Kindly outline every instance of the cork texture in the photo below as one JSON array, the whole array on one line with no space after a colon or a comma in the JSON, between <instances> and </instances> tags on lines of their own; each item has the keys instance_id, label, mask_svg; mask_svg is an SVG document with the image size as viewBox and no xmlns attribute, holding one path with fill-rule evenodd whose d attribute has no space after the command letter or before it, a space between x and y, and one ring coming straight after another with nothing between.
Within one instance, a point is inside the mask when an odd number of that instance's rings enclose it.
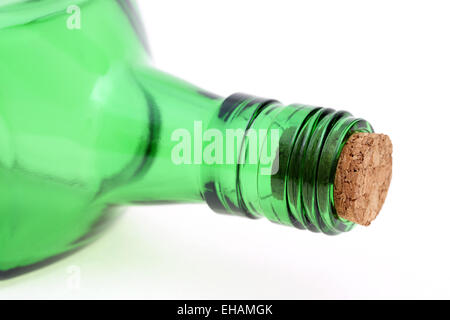
<instances>
[{"instance_id":1,"label":"cork texture","mask_svg":"<svg viewBox=\"0 0 450 320\"><path fill-rule=\"evenodd\" d=\"M386 198L392 175L392 153L393 149L391 141L387 135L371 133L356 133L349 138L341 153L336 171L334 185L334 201L336 210L338 215L343 218L361 225L368 226L376 218L382 207Z\"/></svg>"}]
</instances>

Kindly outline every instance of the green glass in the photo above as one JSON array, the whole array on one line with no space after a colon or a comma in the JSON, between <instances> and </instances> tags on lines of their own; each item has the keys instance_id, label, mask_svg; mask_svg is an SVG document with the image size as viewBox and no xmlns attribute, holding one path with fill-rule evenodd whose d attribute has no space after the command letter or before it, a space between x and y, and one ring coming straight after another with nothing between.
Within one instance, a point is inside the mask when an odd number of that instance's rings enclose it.
<instances>
[{"instance_id":1,"label":"green glass","mask_svg":"<svg viewBox=\"0 0 450 320\"><path fill-rule=\"evenodd\" d=\"M303 105L282 105L276 101L239 94L226 98L216 96L156 69L151 64L143 30L134 1L121 0L43 0L39 1L5 0L0 4L0 138L0 270L4 271L34 264L71 251L92 241L125 205L159 202L207 202L215 211L254 218L263 216L277 223L329 234L337 234L351 229L354 224L337 216L333 203L333 180L340 152L348 137L355 132L373 132L370 124L347 113ZM233 145L213 144L231 128L243 134L235 136ZM179 148L187 135L194 139L185 149ZM220 154L227 156L231 154L229 161L220 161ZM210 161L197 158L208 152ZM79 27L73 19L77 13L79 7ZM264 154L274 146L277 152ZM251 132L258 132L256 139ZM206 140L205 132L211 133Z\"/></svg>"}]
</instances>

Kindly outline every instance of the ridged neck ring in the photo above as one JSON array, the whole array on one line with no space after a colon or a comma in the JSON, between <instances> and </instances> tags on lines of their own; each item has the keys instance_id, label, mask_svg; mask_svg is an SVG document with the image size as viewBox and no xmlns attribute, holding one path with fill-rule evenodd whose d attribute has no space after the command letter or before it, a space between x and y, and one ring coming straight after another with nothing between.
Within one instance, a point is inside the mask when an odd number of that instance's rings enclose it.
<instances>
[{"instance_id":1,"label":"ridged neck ring","mask_svg":"<svg viewBox=\"0 0 450 320\"><path fill-rule=\"evenodd\" d=\"M373 132L371 125L365 120L355 118L348 112L296 104L285 106L275 101L239 94L226 99L217 117L209 125L224 131L230 128L241 128L246 132L236 148L238 155L234 163L208 165L203 171L203 179L205 186L204 198L213 209L219 212L256 218L263 216L274 222L312 231L332 235L351 230L354 224L337 216L333 198L334 177L340 154L348 138L356 132Z\"/></svg>"}]
</instances>

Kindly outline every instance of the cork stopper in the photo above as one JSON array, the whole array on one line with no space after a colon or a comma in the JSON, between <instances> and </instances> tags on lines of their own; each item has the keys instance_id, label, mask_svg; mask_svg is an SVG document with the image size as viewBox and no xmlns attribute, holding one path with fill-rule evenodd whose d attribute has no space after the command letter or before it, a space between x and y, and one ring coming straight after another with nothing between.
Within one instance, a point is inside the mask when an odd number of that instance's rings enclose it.
<instances>
[{"instance_id":1,"label":"cork stopper","mask_svg":"<svg viewBox=\"0 0 450 320\"><path fill-rule=\"evenodd\" d=\"M355 133L348 140L341 153L336 171L334 185L334 197L335 207L338 215L343 218L361 225L368 226L377 216L381 209L386 198L392 175L392 144L390 139L387 135L371 133Z\"/></svg>"}]
</instances>

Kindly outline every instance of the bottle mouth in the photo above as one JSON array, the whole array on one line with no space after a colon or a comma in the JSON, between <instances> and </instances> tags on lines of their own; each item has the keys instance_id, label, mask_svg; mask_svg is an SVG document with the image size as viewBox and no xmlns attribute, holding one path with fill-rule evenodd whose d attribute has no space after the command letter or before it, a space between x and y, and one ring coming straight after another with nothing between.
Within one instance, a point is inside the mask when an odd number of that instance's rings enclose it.
<instances>
[{"instance_id":1,"label":"bottle mouth","mask_svg":"<svg viewBox=\"0 0 450 320\"><path fill-rule=\"evenodd\" d=\"M0 4L0 29L32 22L61 12L65 12L70 5L79 5L92 0L42 0L38 1L30 0L3 0Z\"/></svg>"},{"instance_id":2,"label":"bottle mouth","mask_svg":"<svg viewBox=\"0 0 450 320\"><path fill-rule=\"evenodd\" d=\"M336 211L333 195L335 174L341 152L349 137L358 132L372 133L373 129L369 123L363 119L355 118L349 113L345 111L336 111L332 109L317 108L311 110L309 118L305 122L299 132L293 145L287 171L287 198L290 222L298 228L332 235L351 230L354 226L353 222L341 218Z\"/></svg>"}]
</instances>

